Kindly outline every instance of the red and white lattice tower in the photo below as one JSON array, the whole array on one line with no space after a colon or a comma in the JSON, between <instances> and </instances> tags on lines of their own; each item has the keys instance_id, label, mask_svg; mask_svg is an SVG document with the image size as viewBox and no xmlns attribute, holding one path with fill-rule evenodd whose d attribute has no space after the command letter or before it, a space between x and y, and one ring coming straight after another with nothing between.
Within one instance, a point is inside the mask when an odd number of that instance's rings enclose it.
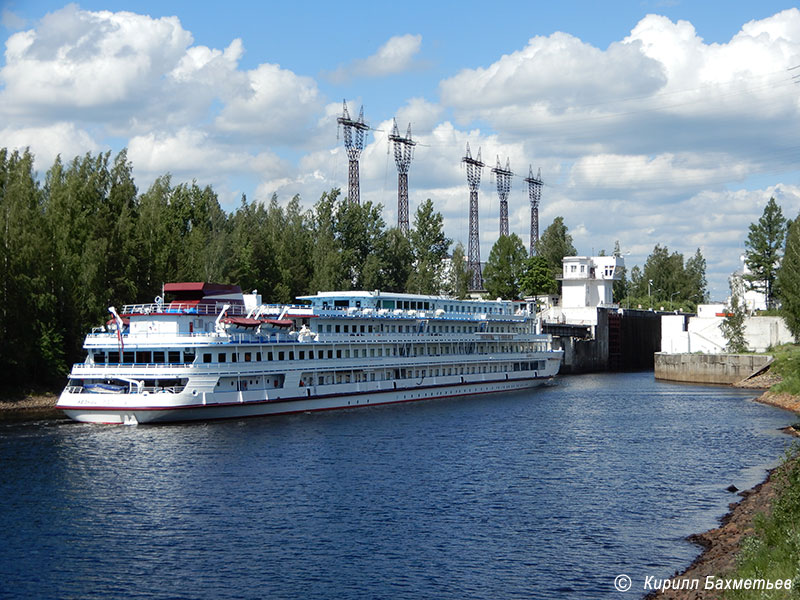
<instances>
[{"instance_id":1,"label":"red and white lattice tower","mask_svg":"<svg viewBox=\"0 0 800 600\"><path fill-rule=\"evenodd\" d=\"M389 139L393 144L395 160L398 172L398 227L403 234L408 234L409 228L408 176L408 172L413 156L413 148L417 143L412 141L411 132L411 124L409 123L405 137L400 136L396 120L393 119L393 129Z\"/></svg>"},{"instance_id":2,"label":"red and white lattice tower","mask_svg":"<svg viewBox=\"0 0 800 600\"><path fill-rule=\"evenodd\" d=\"M499 232L500 236L509 236L508 215L508 204L507 200L511 187L511 178L513 174L510 170L510 159L507 160L505 169L501 168L500 161L498 155L496 168L492 169L492 173L495 175L497 190L500 201L500 209Z\"/></svg>"},{"instance_id":3,"label":"red and white lattice tower","mask_svg":"<svg viewBox=\"0 0 800 600\"><path fill-rule=\"evenodd\" d=\"M346 151L349 159L348 185L348 198L350 202L360 203L359 164L359 157L364 147L365 133L369 128L364 122L363 109L362 104L358 119L354 121L350 117L346 103L346 101L343 101L343 115L337 119L338 123L343 126L343 134Z\"/></svg>"},{"instance_id":4,"label":"red and white lattice tower","mask_svg":"<svg viewBox=\"0 0 800 600\"><path fill-rule=\"evenodd\" d=\"M529 256L536 254L536 247L539 237L538 209L541 197L541 190L543 183L541 177L541 169L538 169L537 177L533 177L532 168L529 164L529 176L524 181L528 183L528 189L531 213L530 236L530 245Z\"/></svg>"},{"instance_id":5,"label":"red and white lattice tower","mask_svg":"<svg viewBox=\"0 0 800 600\"><path fill-rule=\"evenodd\" d=\"M481 160L480 147L476 159L472 158L468 142L466 148L466 154L461 161L466 164L467 178L470 194L469 232L468 249L468 269L470 273L470 290L483 290L483 282L481 273L478 204L478 192L482 169L485 165Z\"/></svg>"}]
</instances>

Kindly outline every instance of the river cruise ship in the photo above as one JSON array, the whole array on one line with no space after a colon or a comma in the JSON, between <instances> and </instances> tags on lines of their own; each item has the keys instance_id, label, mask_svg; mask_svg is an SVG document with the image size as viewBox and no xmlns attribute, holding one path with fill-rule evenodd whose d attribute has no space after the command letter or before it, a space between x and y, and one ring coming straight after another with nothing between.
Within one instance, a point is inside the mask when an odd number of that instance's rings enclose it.
<instances>
[{"instance_id":1,"label":"river cruise ship","mask_svg":"<svg viewBox=\"0 0 800 600\"><path fill-rule=\"evenodd\" d=\"M325 292L298 298L302 304L281 306L261 304L257 294L243 294L238 286L191 282L166 284L163 295L152 303L125 305L119 312L111 306L109 323L87 334L84 345L87 354L84 362L74 365L56 406L76 421L131 424L233 418L346 408L526 389L550 381L558 373L562 352L551 348L551 337L538 332L536 316L525 303L497 300L460 300L444 297L370 291Z\"/></svg>"}]
</instances>

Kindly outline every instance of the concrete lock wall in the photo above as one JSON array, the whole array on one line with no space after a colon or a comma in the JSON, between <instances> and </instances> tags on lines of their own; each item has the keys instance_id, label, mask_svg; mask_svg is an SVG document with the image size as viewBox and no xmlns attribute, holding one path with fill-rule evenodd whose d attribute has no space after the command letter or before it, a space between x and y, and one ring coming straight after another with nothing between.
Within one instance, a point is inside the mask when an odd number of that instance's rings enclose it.
<instances>
[{"instance_id":1,"label":"concrete lock wall","mask_svg":"<svg viewBox=\"0 0 800 600\"><path fill-rule=\"evenodd\" d=\"M654 369L656 379L697 383L730 384L740 381L767 365L773 358L769 355L709 354L678 354L656 353Z\"/></svg>"}]
</instances>

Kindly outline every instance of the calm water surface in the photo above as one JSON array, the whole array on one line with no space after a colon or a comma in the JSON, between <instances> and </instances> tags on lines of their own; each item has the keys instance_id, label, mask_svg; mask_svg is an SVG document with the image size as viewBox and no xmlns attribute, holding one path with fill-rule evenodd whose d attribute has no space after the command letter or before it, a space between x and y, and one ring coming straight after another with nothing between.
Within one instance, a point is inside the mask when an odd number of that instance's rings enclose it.
<instances>
[{"instance_id":1,"label":"calm water surface","mask_svg":"<svg viewBox=\"0 0 800 600\"><path fill-rule=\"evenodd\" d=\"M776 429L794 421L792 414L749 401L754 392L655 382L652 373L563 376L556 386L529 392L302 415L201 424L147 427L98 426L61 422L0 425L0 598L609 598L641 596L641 592L616 593L613 578L626 572L640 589L646 575L664 577L688 565L699 552L684 536L713 527L735 497L724 489L731 484L747 489L762 479L768 466L774 466L790 441Z\"/></svg>"}]
</instances>

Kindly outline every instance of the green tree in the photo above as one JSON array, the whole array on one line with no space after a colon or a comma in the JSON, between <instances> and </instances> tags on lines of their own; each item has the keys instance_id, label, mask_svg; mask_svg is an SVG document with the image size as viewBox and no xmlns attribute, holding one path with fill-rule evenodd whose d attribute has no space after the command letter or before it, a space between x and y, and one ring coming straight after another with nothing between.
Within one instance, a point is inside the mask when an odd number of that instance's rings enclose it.
<instances>
[{"instance_id":1,"label":"green tree","mask_svg":"<svg viewBox=\"0 0 800 600\"><path fill-rule=\"evenodd\" d=\"M342 287L341 278L342 266L341 250L336 235L336 212L337 200L342 192L336 187L328 192L324 192L312 211L311 221L313 241L311 257L311 263L312 269L310 287L310 293L315 293L319 291L336 290Z\"/></svg>"},{"instance_id":2,"label":"green tree","mask_svg":"<svg viewBox=\"0 0 800 600\"><path fill-rule=\"evenodd\" d=\"M765 293L767 308L774 307L774 299L778 291L774 289L786 234L786 221L780 208L772 196L757 223L752 223L749 228L748 236L745 242L745 263L749 272L745 277L750 289L758 290Z\"/></svg>"},{"instance_id":3,"label":"green tree","mask_svg":"<svg viewBox=\"0 0 800 600\"><path fill-rule=\"evenodd\" d=\"M578 254L572 243L572 236L568 234L568 229L564 223L563 217L559 216L554 219L552 224L546 228L542 235L536 244L536 255L543 257L549 266L553 277L556 278L561 274L562 268L562 261L565 256L574 256Z\"/></svg>"},{"instance_id":4,"label":"green tree","mask_svg":"<svg viewBox=\"0 0 800 600\"><path fill-rule=\"evenodd\" d=\"M533 296L557 293L558 289L558 284L545 258L537 255L526 259L520 282L521 292L526 296Z\"/></svg>"},{"instance_id":5,"label":"green tree","mask_svg":"<svg viewBox=\"0 0 800 600\"><path fill-rule=\"evenodd\" d=\"M789 225L782 262L778 274L778 286L782 303L781 310L787 326L795 338L795 341L800 341L800 215Z\"/></svg>"},{"instance_id":6,"label":"green tree","mask_svg":"<svg viewBox=\"0 0 800 600\"><path fill-rule=\"evenodd\" d=\"M695 305L707 302L708 296L706 274L706 261L699 248L698 248L692 258L687 260L684 269L683 284L680 296L689 303Z\"/></svg>"},{"instance_id":7,"label":"green tree","mask_svg":"<svg viewBox=\"0 0 800 600\"><path fill-rule=\"evenodd\" d=\"M487 297L493 298L516 299L520 298L520 281L524 271L525 263L527 259L527 253L521 240L515 233L508 236L501 235L490 251L489 257L483 272L484 282L487 292Z\"/></svg>"},{"instance_id":8,"label":"green tree","mask_svg":"<svg viewBox=\"0 0 800 600\"><path fill-rule=\"evenodd\" d=\"M0 387L13 387L33 383L51 383L66 369L63 335L63 323L58 298L50 286L53 249L52 236L43 217L42 207L43 195L33 170L34 156L27 150L10 152L0 148L0 371L4 375Z\"/></svg>"},{"instance_id":9,"label":"green tree","mask_svg":"<svg viewBox=\"0 0 800 600\"><path fill-rule=\"evenodd\" d=\"M366 265L370 267L367 271L372 279L378 268L375 264L376 257L369 257L378 252L381 240L384 233L385 223L381 215L382 211L382 205L373 205L371 201L360 204L346 201L338 204L334 227L336 238L341 249L341 264L345 278L343 282L345 289L364 289L367 283L364 276Z\"/></svg>"},{"instance_id":10,"label":"green tree","mask_svg":"<svg viewBox=\"0 0 800 600\"><path fill-rule=\"evenodd\" d=\"M380 259L380 276L377 285L372 285L366 289L380 289L393 292L405 292L407 282L413 270L414 257L410 241L399 228L391 228L384 235L379 245L379 251L377 255Z\"/></svg>"},{"instance_id":11,"label":"green tree","mask_svg":"<svg viewBox=\"0 0 800 600\"><path fill-rule=\"evenodd\" d=\"M726 316L720 325L723 336L727 342L726 351L732 353L740 353L747 352L748 349L744 331L744 325L746 317L746 312L745 307L742 301L741 292L737 283L730 281L731 295L730 301L726 309Z\"/></svg>"},{"instance_id":12,"label":"green tree","mask_svg":"<svg viewBox=\"0 0 800 600\"><path fill-rule=\"evenodd\" d=\"M458 242L454 248L450 262L450 267L446 287L447 293L456 298L462 299L466 298L469 292L470 276L467 263L466 254L462 243Z\"/></svg>"},{"instance_id":13,"label":"green tree","mask_svg":"<svg viewBox=\"0 0 800 600\"><path fill-rule=\"evenodd\" d=\"M410 275L407 287L409 292L424 294L438 294L442 286L441 274L444 260L447 256L451 241L444 235L442 214L434 211L433 201L428 199L418 207L415 215L413 229L408 233L414 258L414 268Z\"/></svg>"}]
</instances>

